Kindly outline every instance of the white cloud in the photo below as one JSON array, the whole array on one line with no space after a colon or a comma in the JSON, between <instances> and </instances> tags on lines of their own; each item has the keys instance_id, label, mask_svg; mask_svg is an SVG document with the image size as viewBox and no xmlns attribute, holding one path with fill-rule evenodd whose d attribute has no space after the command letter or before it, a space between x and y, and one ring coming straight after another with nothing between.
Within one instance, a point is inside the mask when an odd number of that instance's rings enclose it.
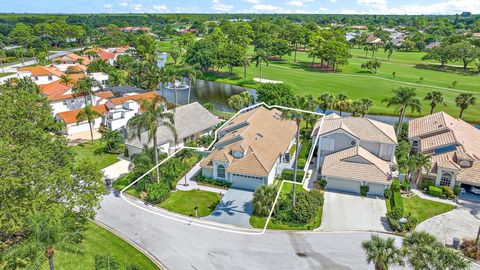
<instances>
[{"instance_id":1,"label":"white cloud","mask_svg":"<svg viewBox=\"0 0 480 270\"><path fill-rule=\"evenodd\" d=\"M300 7L304 6L304 3L302 1L294 0L292 1L287 2L287 5L295 6L299 6Z\"/></svg>"},{"instance_id":2,"label":"white cloud","mask_svg":"<svg viewBox=\"0 0 480 270\"><path fill-rule=\"evenodd\" d=\"M285 13L291 13L289 10L278 6L274 6L269 4L257 4L255 5L250 9L256 12L268 12Z\"/></svg>"},{"instance_id":3,"label":"white cloud","mask_svg":"<svg viewBox=\"0 0 480 270\"><path fill-rule=\"evenodd\" d=\"M260 0L242 0L245 2L253 4L257 4L260 3Z\"/></svg>"},{"instance_id":4,"label":"white cloud","mask_svg":"<svg viewBox=\"0 0 480 270\"><path fill-rule=\"evenodd\" d=\"M113 5L111 4L104 4L102 7L105 9L109 9L113 8Z\"/></svg>"},{"instance_id":5,"label":"white cloud","mask_svg":"<svg viewBox=\"0 0 480 270\"><path fill-rule=\"evenodd\" d=\"M370 8L366 10L344 10L340 13L349 14L397 14L426 15L451 14L460 13L464 11L469 11L473 13L480 13L480 0L439 0L435 3L431 4L414 4L390 6L388 5L386 0L357 0L357 4L367 6Z\"/></svg>"},{"instance_id":6,"label":"white cloud","mask_svg":"<svg viewBox=\"0 0 480 270\"><path fill-rule=\"evenodd\" d=\"M329 0L330 3L336 3L338 1L336 0Z\"/></svg>"},{"instance_id":7,"label":"white cloud","mask_svg":"<svg viewBox=\"0 0 480 270\"><path fill-rule=\"evenodd\" d=\"M219 1L221 0L212 0L212 10L213 10L217 12L228 12L234 8L232 5L229 5L223 4Z\"/></svg>"},{"instance_id":8,"label":"white cloud","mask_svg":"<svg viewBox=\"0 0 480 270\"><path fill-rule=\"evenodd\" d=\"M169 10L166 5L162 4L163 5L153 5L153 9L157 12L161 12L166 13L164 12L169 12Z\"/></svg>"},{"instance_id":9,"label":"white cloud","mask_svg":"<svg viewBox=\"0 0 480 270\"><path fill-rule=\"evenodd\" d=\"M130 6L134 12L141 12L143 9L143 5L141 4L131 4Z\"/></svg>"},{"instance_id":10,"label":"white cloud","mask_svg":"<svg viewBox=\"0 0 480 270\"><path fill-rule=\"evenodd\" d=\"M119 6L123 7L127 7L128 5L128 3L126 2L121 2L120 1Z\"/></svg>"},{"instance_id":11,"label":"white cloud","mask_svg":"<svg viewBox=\"0 0 480 270\"><path fill-rule=\"evenodd\" d=\"M387 3L387 1L385 0L357 0L357 4L362 5L386 5Z\"/></svg>"}]
</instances>

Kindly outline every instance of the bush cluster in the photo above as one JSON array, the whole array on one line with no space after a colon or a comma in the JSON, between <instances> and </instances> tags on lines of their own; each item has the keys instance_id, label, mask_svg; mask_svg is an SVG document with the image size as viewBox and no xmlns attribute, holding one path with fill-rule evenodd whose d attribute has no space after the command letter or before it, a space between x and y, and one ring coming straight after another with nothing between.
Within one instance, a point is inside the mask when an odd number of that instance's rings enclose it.
<instances>
[{"instance_id":1,"label":"bush cluster","mask_svg":"<svg viewBox=\"0 0 480 270\"><path fill-rule=\"evenodd\" d=\"M427 190L429 186L434 186L435 184L435 180L431 179L424 178L426 179L422 179L420 186L420 189L423 190L427 191Z\"/></svg>"},{"instance_id":2,"label":"bush cluster","mask_svg":"<svg viewBox=\"0 0 480 270\"><path fill-rule=\"evenodd\" d=\"M301 192L297 192L296 203L295 207L293 207L292 202L292 198L293 194L283 197L280 203L279 210L275 214L275 219L279 221L284 222L299 224L303 224L312 222L314 220L324 201L323 194L321 191L315 190L308 191L310 192L305 191Z\"/></svg>"},{"instance_id":3,"label":"bush cluster","mask_svg":"<svg viewBox=\"0 0 480 270\"><path fill-rule=\"evenodd\" d=\"M285 180L293 181L294 170L283 170L282 173L282 179ZM297 182L301 182L304 176L305 172L300 170L297 170Z\"/></svg>"},{"instance_id":4,"label":"bush cluster","mask_svg":"<svg viewBox=\"0 0 480 270\"><path fill-rule=\"evenodd\" d=\"M298 169L302 169L304 168L306 164L306 160L302 158L299 158L297 161L297 167Z\"/></svg>"},{"instance_id":5,"label":"bush cluster","mask_svg":"<svg viewBox=\"0 0 480 270\"><path fill-rule=\"evenodd\" d=\"M205 185L218 187L223 188L230 188L232 184L228 182L205 177L200 174L196 176L196 179L197 183L203 184Z\"/></svg>"},{"instance_id":6,"label":"bush cluster","mask_svg":"<svg viewBox=\"0 0 480 270\"><path fill-rule=\"evenodd\" d=\"M368 194L369 190L369 186L365 184L363 185L361 185L360 188L360 195L364 197L366 197Z\"/></svg>"},{"instance_id":7,"label":"bush cluster","mask_svg":"<svg viewBox=\"0 0 480 270\"><path fill-rule=\"evenodd\" d=\"M434 186L429 186L428 189L428 194L432 196L439 197L441 197L443 193L443 190L441 188Z\"/></svg>"},{"instance_id":8,"label":"bush cluster","mask_svg":"<svg viewBox=\"0 0 480 270\"><path fill-rule=\"evenodd\" d=\"M325 179L322 179L318 182L319 184L320 189L325 190L326 187L328 183L327 182Z\"/></svg>"},{"instance_id":9,"label":"bush cluster","mask_svg":"<svg viewBox=\"0 0 480 270\"><path fill-rule=\"evenodd\" d=\"M480 251L478 254L476 251L475 239L464 239L463 240L460 246L460 249L465 256L473 259L477 261L479 261L480 259Z\"/></svg>"},{"instance_id":10,"label":"bush cluster","mask_svg":"<svg viewBox=\"0 0 480 270\"><path fill-rule=\"evenodd\" d=\"M404 209L403 200L401 196L400 189L400 184L399 180L394 180L391 186L391 193L392 195L390 199L392 211L394 209L401 215L405 214L404 213Z\"/></svg>"},{"instance_id":11,"label":"bush cluster","mask_svg":"<svg viewBox=\"0 0 480 270\"><path fill-rule=\"evenodd\" d=\"M170 194L170 187L168 183L164 181L160 181L159 183L148 184L146 188L147 192L147 197L146 199L149 203L158 204L162 202L168 198Z\"/></svg>"}]
</instances>

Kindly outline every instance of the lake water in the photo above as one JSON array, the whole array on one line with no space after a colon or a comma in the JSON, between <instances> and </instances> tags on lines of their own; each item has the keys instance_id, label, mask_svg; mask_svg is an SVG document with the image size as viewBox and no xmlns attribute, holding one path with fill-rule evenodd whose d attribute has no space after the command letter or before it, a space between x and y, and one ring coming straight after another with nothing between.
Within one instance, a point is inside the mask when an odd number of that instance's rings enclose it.
<instances>
[{"instance_id":1,"label":"lake water","mask_svg":"<svg viewBox=\"0 0 480 270\"><path fill-rule=\"evenodd\" d=\"M194 102L196 101L202 104L208 102L213 103L217 111L233 112L233 109L230 108L227 101L230 96L238 94L242 92L247 91L255 97L257 96L255 90L249 89L239 86L215 82L213 81L196 80L195 84L192 87L190 102ZM188 94L188 89L183 90L177 90L177 100L180 105L187 104ZM174 90L170 89L166 89L157 91L160 95L164 96L168 101L173 103L175 100ZM188 85L188 79L186 83Z\"/></svg>"}]
</instances>

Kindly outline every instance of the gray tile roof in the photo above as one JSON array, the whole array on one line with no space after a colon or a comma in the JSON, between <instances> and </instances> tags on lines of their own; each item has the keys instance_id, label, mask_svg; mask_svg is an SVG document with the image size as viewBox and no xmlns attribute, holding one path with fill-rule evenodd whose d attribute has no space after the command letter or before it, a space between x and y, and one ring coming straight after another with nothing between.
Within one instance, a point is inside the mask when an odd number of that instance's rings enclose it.
<instances>
[{"instance_id":1,"label":"gray tile roof","mask_svg":"<svg viewBox=\"0 0 480 270\"><path fill-rule=\"evenodd\" d=\"M200 104L197 101L177 108L174 117L175 125L178 136L178 140L180 143L183 139L195 134L214 127L220 122L220 119L211 113ZM174 141L174 138L169 129L160 123L157 132L157 141L159 146L166 143ZM140 140L136 137L126 140L126 145L132 146L141 149L147 144L148 140L147 132L142 132ZM153 142L151 142L147 145L152 148ZM173 113L173 109L168 111Z\"/></svg>"}]
</instances>

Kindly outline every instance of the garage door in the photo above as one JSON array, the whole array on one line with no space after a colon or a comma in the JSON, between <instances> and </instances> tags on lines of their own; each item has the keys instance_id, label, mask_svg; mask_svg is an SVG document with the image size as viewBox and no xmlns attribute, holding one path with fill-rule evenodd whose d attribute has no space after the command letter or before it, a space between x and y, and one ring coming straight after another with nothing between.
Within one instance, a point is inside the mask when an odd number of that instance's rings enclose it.
<instances>
[{"instance_id":1,"label":"garage door","mask_svg":"<svg viewBox=\"0 0 480 270\"><path fill-rule=\"evenodd\" d=\"M369 192L368 195L384 196L384 190L386 189L386 185L382 184L380 184L368 183L369 188Z\"/></svg>"},{"instance_id":2,"label":"garage door","mask_svg":"<svg viewBox=\"0 0 480 270\"><path fill-rule=\"evenodd\" d=\"M327 181L327 189L337 191L359 194L360 192L360 185L361 185L360 181L352 181L340 179L332 178L328 178Z\"/></svg>"},{"instance_id":3,"label":"garage door","mask_svg":"<svg viewBox=\"0 0 480 270\"><path fill-rule=\"evenodd\" d=\"M264 181L263 178L248 177L246 176L233 175L231 176L232 182L232 187L234 188L252 191L255 191L259 186L263 185Z\"/></svg>"}]
</instances>

